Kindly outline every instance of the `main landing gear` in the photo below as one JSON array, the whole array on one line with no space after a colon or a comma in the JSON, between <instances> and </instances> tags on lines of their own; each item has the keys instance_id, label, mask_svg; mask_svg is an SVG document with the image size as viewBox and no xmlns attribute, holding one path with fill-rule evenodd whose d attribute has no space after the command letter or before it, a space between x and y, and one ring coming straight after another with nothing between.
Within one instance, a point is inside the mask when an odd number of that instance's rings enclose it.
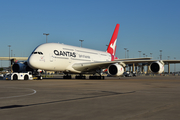
<instances>
[{"instance_id":1,"label":"main landing gear","mask_svg":"<svg viewBox=\"0 0 180 120\"><path fill-rule=\"evenodd\" d=\"M105 79L105 77L103 76L89 76L89 79Z\"/></svg>"},{"instance_id":2,"label":"main landing gear","mask_svg":"<svg viewBox=\"0 0 180 120\"><path fill-rule=\"evenodd\" d=\"M89 79L105 79L104 75L103 77L102 74L102 70L100 69L95 71L97 72L94 74L92 75L94 76L89 76ZM95 76L95 74L96 74L96 75Z\"/></svg>"},{"instance_id":3,"label":"main landing gear","mask_svg":"<svg viewBox=\"0 0 180 120\"><path fill-rule=\"evenodd\" d=\"M84 76L81 74L76 76L75 75L75 79L86 79L86 76ZM63 79L72 79L72 76L67 74L64 76L63 75Z\"/></svg>"},{"instance_id":4,"label":"main landing gear","mask_svg":"<svg viewBox=\"0 0 180 120\"><path fill-rule=\"evenodd\" d=\"M71 79L72 78L70 74L69 76L68 74L64 76L63 75L63 79Z\"/></svg>"},{"instance_id":5,"label":"main landing gear","mask_svg":"<svg viewBox=\"0 0 180 120\"><path fill-rule=\"evenodd\" d=\"M75 79L86 79L86 76L83 76L81 73L79 76L75 76Z\"/></svg>"},{"instance_id":6,"label":"main landing gear","mask_svg":"<svg viewBox=\"0 0 180 120\"><path fill-rule=\"evenodd\" d=\"M89 76L89 79L105 79L105 77L103 76ZM76 76L75 75L75 79L86 79L86 76L84 76L81 74ZM62 79L72 79L72 76L70 75L66 75L62 77L64 78Z\"/></svg>"}]
</instances>

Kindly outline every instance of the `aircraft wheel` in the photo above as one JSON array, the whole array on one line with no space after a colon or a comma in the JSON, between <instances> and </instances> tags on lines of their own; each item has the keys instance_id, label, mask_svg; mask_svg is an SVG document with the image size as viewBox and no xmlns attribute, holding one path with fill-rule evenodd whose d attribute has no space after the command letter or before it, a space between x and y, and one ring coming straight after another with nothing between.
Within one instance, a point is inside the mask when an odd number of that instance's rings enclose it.
<instances>
[{"instance_id":1,"label":"aircraft wheel","mask_svg":"<svg viewBox=\"0 0 180 120\"><path fill-rule=\"evenodd\" d=\"M104 76L89 76L89 79L104 79Z\"/></svg>"},{"instance_id":2,"label":"aircraft wheel","mask_svg":"<svg viewBox=\"0 0 180 120\"><path fill-rule=\"evenodd\" d=\"M44 78L42 76L38 76L38 80L42 80Z\"/></svg>"},{"instance_id":3,"label":"aircraft wheel","mask_svg":"<svg viewBox=\"0 0 180 120\"><path fill-rule=\"evenodd\" d=\"M86 79L86 76L75 76L75 79Z\"/></svg>"},{"instance_id":4,"label":"aircraft wheel","mask_svg":"<svg viewBox=\"0 0 180 120\"><path fill-rule=\"evenodd\" d=\"M71 79L71 76L63 76L63 79Z\"/></svg>"}]
</instances>

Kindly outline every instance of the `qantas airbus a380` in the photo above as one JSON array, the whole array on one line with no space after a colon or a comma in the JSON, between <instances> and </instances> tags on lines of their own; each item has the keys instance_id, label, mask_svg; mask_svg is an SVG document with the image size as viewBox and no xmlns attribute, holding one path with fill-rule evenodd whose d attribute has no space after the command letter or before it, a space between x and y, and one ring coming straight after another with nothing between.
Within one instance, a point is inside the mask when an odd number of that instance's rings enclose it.
<instances>
[{"instance_id":1,"label":"qantas airbus a380","mask_svg":"<svg viewBox=\"0 0 180 120\"><path fill-rule=\"evenodd\" d=\"M81 74L86 73L97 73L95 72L102 70L100 69L108 68L108 72L112 75L118 76L124 73L124 69L120 62L114 61L118 57L115 57L116 45L117 37L120 24L117 24L115 29L108 47L107 52L100 51L78 47L67 45L56 43L46 43L39 46L34 50L28 59L27 63L31 68L36 69L48 70L57 71L62 71L65 73L77 73Z\"/></svg>"},{"instance_id":2,"label":"qantas airbus a380","mask_svg":"<svg viewBox=\"0 0 180 120\"><path fill-rule=\"evenodd\" d=\"M112 76L119 76L123 74L124 72L124 68L126 64L139 63L146 63L150 64L150 68L151 72L156 73L162 73L164 70L164 62L167 62L180 63L180 61L179 60L173 61L168 60L164 61L160 60L151 60L147 58L122 59L118 59L115 55L117 38L120 25L121 24L117 24L109 44L106 52L90 49L89 49L67 45L56 43L48 43L42 44L35 48L31 55L29 57L26 64L15 63L13 66L13 71L18 72L25 70L28 66L33 69L37 70L39 69L47 71L60 71L64 72L67 76L64 76L64 78L70 78L72 77L67 75L70 73L76 73L80 75L81 76L77 76L77 78L84 78L86 77L82 75L90 73L93 74L98 73L100 74L102 69L107 69L108 73ZM91 76L91 78L97 78L99 77ZM101 79L101 74L100 77Z\"/></svg>"}]
</instances>

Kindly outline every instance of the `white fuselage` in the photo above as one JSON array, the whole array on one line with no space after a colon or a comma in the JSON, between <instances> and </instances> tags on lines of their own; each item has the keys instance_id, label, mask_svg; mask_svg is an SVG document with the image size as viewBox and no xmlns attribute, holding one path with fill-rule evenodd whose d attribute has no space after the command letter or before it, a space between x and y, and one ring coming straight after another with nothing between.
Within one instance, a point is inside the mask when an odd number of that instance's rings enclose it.
<instances>
[{"instance_id":1,"label":"white fuselage","mask_svg":"<svg viewBox=\"0 0 180 120\"><path fill-rule=\"evenodd\" d=\"M57 71L65 71L77 73L81 73L81 71L74 70L72 67L73 64L78 63L94 62L105 61L111 61L111 54L101 51L89 49L78 47L67 45L56 43L46 43L37 47L28 58L28 65L33 68L36 69L48 70Z\"/></svg>"}]
</instances>

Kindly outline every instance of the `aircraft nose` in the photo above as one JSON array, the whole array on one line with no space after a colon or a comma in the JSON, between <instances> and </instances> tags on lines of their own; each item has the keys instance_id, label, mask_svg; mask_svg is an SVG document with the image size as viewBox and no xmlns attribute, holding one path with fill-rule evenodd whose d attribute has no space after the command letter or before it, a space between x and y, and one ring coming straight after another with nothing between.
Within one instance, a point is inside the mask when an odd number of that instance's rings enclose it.
<instances>
[{"instance_id":1,"label":"aircraft nose","mask_svg":"<svg viewBox=\"0 0 180 120\"><path fill-rule=\"evenodd\" d=\"M33 55L31 55L28 59L28 61L27 62L30 67L34 69L37 69L38 65L38 59L35 59L37 58Z\"/></svg>"}]
</instances>

